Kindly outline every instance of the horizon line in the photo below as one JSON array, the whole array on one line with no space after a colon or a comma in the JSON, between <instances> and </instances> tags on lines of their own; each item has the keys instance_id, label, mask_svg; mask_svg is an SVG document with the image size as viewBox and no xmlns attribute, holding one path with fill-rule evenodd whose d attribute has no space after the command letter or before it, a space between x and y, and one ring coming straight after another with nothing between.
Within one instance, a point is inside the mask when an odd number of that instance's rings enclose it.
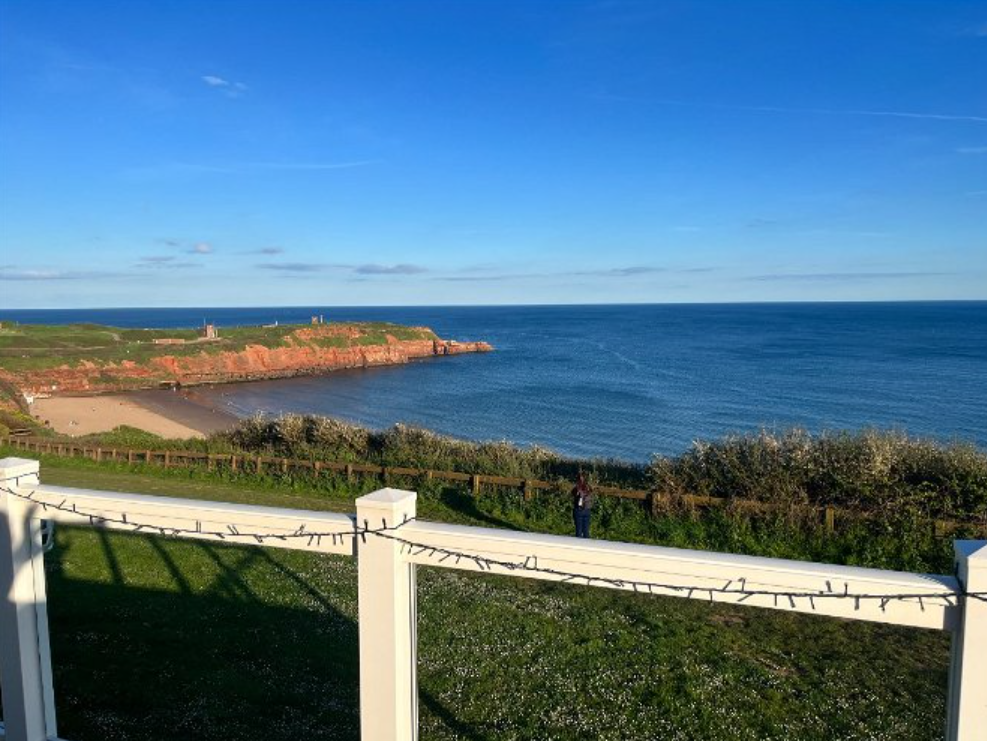
<instances>
[{"instance_id":1,"label":"horizon line","mask_svg":"<svg viewBox=\"0 0 987 741\"><path fill-rule=\"evenodd\" d=\"M222 305L206 306L202 305L132 306L105 306L0 308L0 312L9 313L20 311L110 311L133 310L214 310L259 309L378 309L397 308L420 309L443 308L510 308L622 306L719 306L742 305L804 305L827 304L920 304L963 303L987 303L987 297L982 298L916 299L851 299L779 300L695 301L635 302L532 303L445 304L353 304L349 305L313 304L266 305Z\"/></svg>"}]
</instances>

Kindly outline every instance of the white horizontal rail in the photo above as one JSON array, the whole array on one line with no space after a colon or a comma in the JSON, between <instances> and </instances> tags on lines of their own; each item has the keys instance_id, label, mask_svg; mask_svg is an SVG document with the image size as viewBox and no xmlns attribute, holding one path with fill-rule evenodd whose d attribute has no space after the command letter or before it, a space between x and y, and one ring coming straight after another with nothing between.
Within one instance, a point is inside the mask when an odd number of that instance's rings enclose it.
<instances>
[{"instance_id":1,"label":"white horizontal rail","mask_svg":"<svg viewBox=\"0 0 987 741\"><path fill-rule=\"evenodd\" d=\"M67 524L90 525L90 514L110 519L91 523L104 528L134 532L134 523L150 526L140 531L152 535L161 530L186 538L216 540L209 532L224 532L226 542L233 544L258 544L250 534L264 535L263 546L355 556L354 533L354 517L343 514L209 501L198 501L130 493L104 492L57 486L42 485L30 488L31 502L22 502L30 511L31 516ZM69 507L73 504L82 515L54 507ZM236 535L230 529L230 525L242 535ZM126 518L128 523L114 522ZM277 536L290 536L281 541ZM325 537L309 537L322 533ZM301 529L302 537L295 536Z\"/></svg>"},{"instance_id":2,"label":"white horizontal rail","mask_svg":"<svg viewBox=\"0 0 987 741\"><path fill-rule=\"evenodd\" d=\"M592 585L646 592L753 606L949 631L956 630L958 617L957 598L944 599L935 595L960 595L960 585L954 577L910 573L635 544L415 521L403 527L398 534L402 539L432 548L479 555L492 560L531 566L512 570L493 568L493 572L529 578L560 581L566 578L541 571L550 570L596 577L607 581L592 581ZM488 571L488 567L469 559L405 546L404 555L411 563L475 571ZM832 597L780 599L767 595L743 595L741 585L748 591L841 593L877 595L924 594L923 598L893 600L881 607L881 599L837 599ZM697 587L692 591L648 589L645 584L660 584L682 588ZM723 588L730 581L737 594L704 591ZM573 583L588 583L574 578Z\"/></svg>"}]
</instances>

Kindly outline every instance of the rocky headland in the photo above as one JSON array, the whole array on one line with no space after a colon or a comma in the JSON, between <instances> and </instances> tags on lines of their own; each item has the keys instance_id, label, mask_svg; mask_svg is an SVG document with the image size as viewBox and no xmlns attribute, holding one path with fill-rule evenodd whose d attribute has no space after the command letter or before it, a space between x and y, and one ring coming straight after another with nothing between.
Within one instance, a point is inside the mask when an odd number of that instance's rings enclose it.
<instances>
[{"instance_id":1,"label":"rocky headland","mask_svg":"<svg viewBox=\"0 0 987 741\"><path fill-rule=\"evenodd\" d=\"M352 323L252 328L238 328L204 337L192 331L142 330L121 330L93 325L73 325L76 344L68 347L51 335L46 347L38 347L38 336L32 337L31 325L18 325L12 329L20 331L20 348L17 338L8 335L0 346L0 380L18 389L25 398L106 393L143 389L258 380L322 374L341 369L401 364L417 359L491 351L492 347L486 342L457 342L439 338L429 328L369 323ZM89 343L78 340L89 333Z\"/></svg>"}]
</instances>

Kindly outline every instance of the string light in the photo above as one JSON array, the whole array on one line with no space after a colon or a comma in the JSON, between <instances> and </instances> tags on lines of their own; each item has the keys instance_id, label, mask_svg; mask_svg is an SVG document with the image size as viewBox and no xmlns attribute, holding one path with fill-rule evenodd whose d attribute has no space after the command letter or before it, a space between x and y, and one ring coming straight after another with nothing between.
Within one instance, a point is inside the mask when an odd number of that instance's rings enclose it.
<instances>
[{"instance_id":1,"label":"string light","mask_svg":"<svg viewBox=\"0 0 987 741\"><path fill-rule=\"evenodd\" d=\"M228 540L254 541L262 544L267 540L307 539L307 545L321 544L323 538L331 538L334 545L350 538L366 543L368 534L399 544L401 552L416 557L423 555L441 565L454 558L456 566L463 561L472 562L482 573L500 569L508 573L523 572L542 574L563 582L627 589L640 592L691 596L706 595L711 603L717 595L736 597L736 604L755 597L770 597L777 608L783 599L793 609L797 607L796 599L806 601L814 611L817 600L846 600L854 602L854 610L859 610L863 601L876 601L883 612L891 601L915 600L924 612L926 600L940 600L952 608L966 598L987 602L987 592L954 591L888 594L851 592L846 582L841 589L835 588L830 580L825 581L825 589L781 591L748 588L746 578L731 579L718 586L677 584L624 579L573 572L539 565L537 556L530 555L519 561L501 560L474 553L420 543L392 534L417 519L407 518L395 525L390 525L382 518L380 527L372 527L366 519L361 526L354 517L352 531L308 531L303 523L294 531L285 533L245 532L228 523L225 530L207 530L198 519L194 528L154 525L136 522L123 513L116 517L82 511L66 500L56 503L35 499L36 490L23 495L11 488L0 486L0 491L39 506L44 510L53 509L85 519L94 527L110 524L128 528L134 533L143 532L173 537L187 535Z\"/></svg>"},{"instance_id":2,"label":"string light","mask_svg":"<svg viewBox=\"0 0 987 741\"><path fill-rule=\"evenodd\" d=\"M697 594L707 596L712 603L715 595L737 596L737 604L753 597L772 597L776 607L780 600L787 600L791 608L796 608L796 600L807 600L813 610L817 599L852 600L857 611L863 601L878 601L882 612L891 601L918 600L921 610L925 610L924 600L941 600L948 606L952 607L965 597L987 602L987 592L954 591L892 594L850 592L848 583L844 583L843 590L833 589L831 581L826 581L826 589L816 590L779 591L764 589L749 589L744 578L726 581L722 586L687 585L622 579L567 571L538 565L536 556L529 556L520 561L506 561L437 546L426 545L381 531L374 535L397 543L412 556L438 557L438 564L450 558L464 559L474 562L481 571L491 571L496 567L509 572L532 572L554 577L559 581L642 591L672 593L692 597Z\"/></svg>"},{"instance_id":3,"label":"string light","mask_svg":"<svg viewBox=\"0 0 987 741\"><path fill-rule=\"evenodd\" d=\"M146 533L172 537L189 535L201 538L210 537L225 541L230 540L252 541L262 544L268 540L287 541L297 539L307 540L306 545L321 545L323 539L331 540L333 545L344 543L346 538L360 538L365 543L367 534L376 534L398 529L416 518L407 518L397 525L389 526L382 520L381 528L371 528L366 520L361 528L354 519L352 531L308 531L304 523L293 531L281 533L241 531L236 525L227 524L224 529L205 529L201 520L195 520L195 527L181 527L150 524L136 522L125 513L115 516L83 511L66 499L56 503L35 498L37 490L24 494L0 485L0 491L40 507L43 511L54 510L70 514L89 521L90 526L98 527L108 524L130 529L133 533Z\"/></svg>"}]
</instances>

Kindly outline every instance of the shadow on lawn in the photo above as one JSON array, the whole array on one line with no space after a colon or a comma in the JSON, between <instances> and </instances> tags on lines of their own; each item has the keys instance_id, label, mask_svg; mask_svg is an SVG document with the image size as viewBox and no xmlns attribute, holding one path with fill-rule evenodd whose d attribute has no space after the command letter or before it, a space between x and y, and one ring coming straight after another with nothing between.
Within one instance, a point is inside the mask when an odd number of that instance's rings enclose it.
<instances>
[{"instance_id":1,"label":"shadow on lawn","mask_svg":"<svg viewBox=\"0 0 987 741\"><path fill-rule=\"evenodd\" d=\"M179 738L200 740L215 739L353 739L360 739L358 624L335 605L356 603L355 569L320 569L319 556L270 549L60 529L57 547L46 557L50 627L59 735L77 741L120 739L147 741ZM486 738L426 692L420 692L420 703L459 738L477 741ZM71 578L73 559L105 557L109 584Z\"/></svg>"},{"instance_id":2,"label":"shadow on lawn","mask_svg":"<svg viewBox=\"0 0 987 741\"><path fill-rule=\"evenodd\" d=\"M491 515L481 510L477 506L476 499L468 492L451 487L442 489L440 496L441 503L452 510L479 522L493 527L516 530L524 530L518 524L510 522Z\"/></svg>"}]
</instances>

